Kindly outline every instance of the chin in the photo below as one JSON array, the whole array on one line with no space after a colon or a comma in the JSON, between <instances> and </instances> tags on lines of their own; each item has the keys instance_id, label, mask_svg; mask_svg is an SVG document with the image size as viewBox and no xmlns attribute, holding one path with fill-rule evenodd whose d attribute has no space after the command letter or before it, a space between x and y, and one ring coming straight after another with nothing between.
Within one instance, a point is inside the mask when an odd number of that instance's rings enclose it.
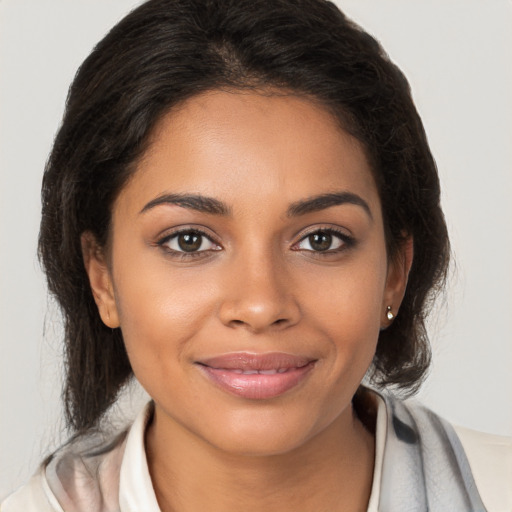
<instances>
[{"instance_id":1,"label":"chin","mask_svg":"<svg viewBox=\"0 0 512 512\"><path fill-rule=\"evenodd\" d=\"M311 421L314 415L302 413L298 416L292 412L277 408L269 411L258 410L239 410L235 413L225 414L223 422L214 422L215 428L203 433L202 437L210 444L227 453L239 456L251 456L255 457L274 456L292 452L303 446L327 427Z\"/></svg>"},{"instance_id":2,"label":"chin","mask_svg":"<svg viewBox=\"0 0 512 512\"><path fill-rule=\"evenodd\" d=\"M287 432L263 431L254 434L240 433L233 435L230 439L220 440L215 446L222 451L233 456L246 457L267 457L278 456L293 452L305 444L307 440L304 436L298 435L291 435Z\"/></svg>"}]
</instances>

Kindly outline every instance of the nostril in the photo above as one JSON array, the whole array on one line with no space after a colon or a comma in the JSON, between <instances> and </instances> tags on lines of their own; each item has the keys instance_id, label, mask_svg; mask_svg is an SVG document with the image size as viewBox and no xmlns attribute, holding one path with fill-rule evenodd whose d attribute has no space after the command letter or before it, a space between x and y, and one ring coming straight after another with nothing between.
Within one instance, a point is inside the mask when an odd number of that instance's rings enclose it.
<instances>
[{"instance_id":1,"label":"nostril","mask_svg":"<svg viewBox=\"0 0 512 512\"><path fill-rule=\"evenodd\" d=\"M234 319L230 321L230 323L231 327L248 326L250 327L251 324L239 319ZM279 327L285 325L288 321L287 319L283 318L276 320L270 324L270 326Z\"/></svg>"},{"instance_id":2,"label":"nostril","mask_svg":"<svg viewBox=\"0 0 512 512\"><path fill-rule=\"evenodd\" d=\"M258 332L267 329L277 330L284 329L293 325L300 320L301 314L298 304L293 300L289 298L282 299L277 295L270 297L243 298L236 300L224 300L220 306L218 314L221 321L224 325L235 329L246 328L251 331Z\"/></svg>"}]
</instances>

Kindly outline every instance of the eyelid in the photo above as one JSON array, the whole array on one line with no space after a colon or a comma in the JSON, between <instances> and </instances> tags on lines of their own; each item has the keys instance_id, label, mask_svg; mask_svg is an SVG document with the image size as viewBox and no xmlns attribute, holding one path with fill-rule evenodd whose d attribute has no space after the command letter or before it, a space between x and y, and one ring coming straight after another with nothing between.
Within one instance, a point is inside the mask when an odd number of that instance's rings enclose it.
<instances>
[{"instance_id":1,"label":"eyelid","mask_svg":"<svg viewBox=\"0 0 512 512\"><path fill-rule=\"evenodd\" d=\"M298 240L292 244L292 250L300 251L301 250L321 255L322 254L332 254L353 247L356 243L355 238L340 227L329 225L320 226L316 226L307 228L298 235ZM308 249L302 249L298 247L298 245L312 235L319 232L327 233L341 240L342 246L338 248L325 250L326 251L316 251Z\"/></svg>"},{"instance_id":2,"label":"eyelid","mask_svg":"<svg viewBox=\"0 0 512 512\"><path fill-rule=\"evenodd\" d=\"M191 257L204 254L213 251L218 251L222 249L221 245L211 233L207 232L204 228L191 225L178 227L166 232L164 235L160 236L156 242L157 245L169 253L187 257ZM171 240L177 237L181 234L185 234L188 233L195 233L207 239L217 247L215 248L206 249L188 252L186 251L174 249L166 245Z\"/></svg>"}]
</instances>

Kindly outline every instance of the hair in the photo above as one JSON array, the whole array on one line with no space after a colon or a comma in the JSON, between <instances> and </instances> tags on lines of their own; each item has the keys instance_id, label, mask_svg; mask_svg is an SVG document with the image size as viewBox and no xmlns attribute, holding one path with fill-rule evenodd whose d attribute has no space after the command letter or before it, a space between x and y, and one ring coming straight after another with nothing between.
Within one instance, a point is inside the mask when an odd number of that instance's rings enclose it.
<instances>
[{"instance_id":1,"label":"hair","mask_svg":"<svg viewBox=\"0 0 512 512\"><path fill-rule=\"evenodd\" d=\"M120 330L107 328L100 319L84 266L80 238L85 231L91 232L102 246L108 241L113 203L143 155L155 124L173 107L201 92L220 88L286 91L311 98L327 107L363 145L369 159L381 199L388 256L395 259L408 236L413 238L414 258L399 315L389 327L380 333L370 379L378 387L392 387L411 394L418 388L429 367L431 352L424 322L434 297L444 287L449 259L449 241L440 202L439 178L421 121L412 100L407 79L389 59L378 42L342 14L333 3L323 0L149 0L122 19L94 49L79 69L69 91L64 117L46 166L42 188L42 217L38 251L51 293L56 297L64 317L66 378L63 395L68 426L78 433L96 426L133 374Z\"/></svg>"}]
</instances>

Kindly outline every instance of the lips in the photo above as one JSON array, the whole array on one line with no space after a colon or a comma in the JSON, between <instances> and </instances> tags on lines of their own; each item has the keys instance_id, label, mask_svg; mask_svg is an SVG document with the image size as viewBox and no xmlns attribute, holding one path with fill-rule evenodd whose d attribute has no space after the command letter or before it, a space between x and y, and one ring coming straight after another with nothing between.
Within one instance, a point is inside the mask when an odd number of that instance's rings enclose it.
<instances>
[{"instance_id":1,"label":"lips","mask_svg":"<svg viewBox=\"0 0 512 512\"><path fill-rule=\"evenodd\" d=\"M200 369L217 387L232 394L248 399L260 400L274 398L290 390L302 382L313 368L315 360L310 358L282 353L253 354L245 353L231 353L196 362Z\"/></svg>"}]
</instances>

